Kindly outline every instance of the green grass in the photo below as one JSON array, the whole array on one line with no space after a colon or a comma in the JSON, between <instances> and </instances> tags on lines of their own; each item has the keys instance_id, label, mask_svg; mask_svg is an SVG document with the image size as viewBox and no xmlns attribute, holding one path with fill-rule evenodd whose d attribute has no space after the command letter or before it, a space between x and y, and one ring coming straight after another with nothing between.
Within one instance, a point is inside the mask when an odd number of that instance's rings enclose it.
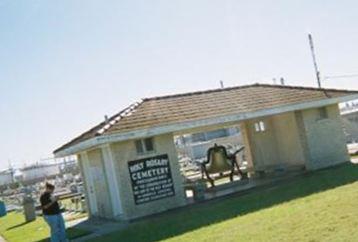
<instances>
[{"instance_id":1,"label":"green grass","mask_svg":"<svg viewBox=\"0 0 358 242\"><path fill-rule=\"evenodd\" d=\"M354 159L358 158L358 154L352 154L350 155L352 159Z\"/></svg>"},{"instance_id":2,"label":"green grass","mask_svg":"<svg viewBox=\"0 0 358 242\"><path fill-rule=\"evenodd\" d=\"M49 229L46 223L42 217L38 217L34 222L25 223L24 217L22 213L12 212L7 215L7 216L0 218L0 234L9 242L21 242L44 241L48 241L49 233ZM70 239L73 238L77 238L88 234L88 232L80 229L69 228L71 229L67 229L67 235Z\"/></svg>"},{"instance_id":3,"label":"green grass","mask_svg":"<svg viewBox=\"0 0 358 242\"><path fill-rule=\"evenodd\" d=\"M165 241L266 241L358 241L358 165L348 164L327 170L322 170L269 189L261 189L247 195L235 196L201 204L164 214L134 223L126 229L92 240L101 242L118 241L134 241L138 242Z\"/></svg>"}]
</instances>

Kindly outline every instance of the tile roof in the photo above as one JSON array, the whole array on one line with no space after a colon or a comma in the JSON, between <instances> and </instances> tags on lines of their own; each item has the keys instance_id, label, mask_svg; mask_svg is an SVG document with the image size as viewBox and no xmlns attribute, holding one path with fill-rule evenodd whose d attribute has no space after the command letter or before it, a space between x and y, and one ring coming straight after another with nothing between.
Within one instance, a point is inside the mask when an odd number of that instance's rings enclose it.
<instances>
[{"instance_id":1,"label":"tile roof","mask_svg":"<svg viewBox=\"0 0 358 242\"><path fill-rule=\"evenodd\" d=\"M86 140L98 136L132 131L165 125L198 120L234 114L244 113L257 111L265 109L325 99L350 95L354 94L358 94L358 91L341 90L333 89L323 89L295 86L287 86L263 84L254 84L251 85L232 87L187 93L147 98L138 103L133 104L127 108L116 114L84 133L54 151L55 153Z\"/></svg>"}]
</instances>

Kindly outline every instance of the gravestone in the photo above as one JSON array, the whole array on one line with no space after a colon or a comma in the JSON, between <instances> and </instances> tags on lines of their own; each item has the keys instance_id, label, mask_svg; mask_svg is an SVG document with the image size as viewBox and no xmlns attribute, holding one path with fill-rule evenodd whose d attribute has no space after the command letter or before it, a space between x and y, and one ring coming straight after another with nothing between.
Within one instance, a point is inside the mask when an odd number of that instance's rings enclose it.
<instances>
[{"instance_id":1,"label":"gravestone","mask_svg":"<svg viewBox=\"0 0 358 242\"><path fill-rule=\"evenodd\" d=\"M25 195L23 199L23 207L25 219L26 222L30 222L35 220L36 218L35 202L33 198L30 196Z\"/></svg>"}]
</instances>

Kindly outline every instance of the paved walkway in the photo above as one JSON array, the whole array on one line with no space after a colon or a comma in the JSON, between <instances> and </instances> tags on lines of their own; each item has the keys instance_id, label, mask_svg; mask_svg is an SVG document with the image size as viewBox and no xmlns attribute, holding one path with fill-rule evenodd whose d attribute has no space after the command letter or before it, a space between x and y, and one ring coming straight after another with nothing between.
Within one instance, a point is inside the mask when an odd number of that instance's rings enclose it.
<instances>
[{"instance_id":1,"label":"paved walkway","mask_svg":"<svg viewBox=\"0 0 358 242\"><path fill-rule=\"evenodd\" d=\"M84 220L76 224L72 224L68 226L70 227L74 227L92 232L92 233L86 236L81 237L77 239L71 240L71 242L80 242L85 241L99 237L110 233L116 231L121 230L127 227L128 226L128 222L119 222L107 220L99 219L93 219L89 220Z\"/></svg>"},{"instance_id":2,"label":"paved walkway","mask_svg":"<svg viewBox=\"0 0 358 242\"><path fill-rule=\"evenodd\" d=\"M0 242L6 242L6 240L2 237L0 235Z\"/></svg>"}]
</instances>

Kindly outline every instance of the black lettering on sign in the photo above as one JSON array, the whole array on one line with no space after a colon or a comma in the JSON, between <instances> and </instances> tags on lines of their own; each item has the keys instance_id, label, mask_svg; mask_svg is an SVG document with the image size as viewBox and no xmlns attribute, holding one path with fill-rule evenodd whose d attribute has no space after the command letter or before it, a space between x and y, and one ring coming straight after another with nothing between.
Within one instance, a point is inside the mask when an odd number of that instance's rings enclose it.
<instances>
[{"instance_id":1,"label":"black lettering on sign","mask_svg":"<svg viewBox=\"0 0 358 242\"><path fill-rule=\"evenodd\" d=\"M128 162L129 173L130 175L135 204L137 205L161 199L168 197L174 196L175 194L174 186L170 166L169 159L167 154L157 156L133 161Z\"/></svg>"}]
</instances>

